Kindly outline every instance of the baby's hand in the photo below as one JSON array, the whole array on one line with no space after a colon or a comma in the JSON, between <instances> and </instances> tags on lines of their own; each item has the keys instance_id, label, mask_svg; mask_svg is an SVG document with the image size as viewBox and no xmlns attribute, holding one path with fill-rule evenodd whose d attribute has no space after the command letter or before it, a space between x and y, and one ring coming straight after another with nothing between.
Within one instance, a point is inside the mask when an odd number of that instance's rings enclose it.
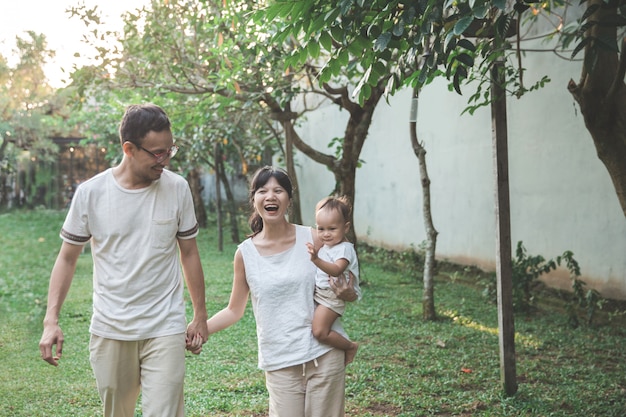
<instances>
[{"instance_id":1,"label":"baby's hand","mask_svg":"<svg viewBox=\"0 0 626 417\"><path fill-rule=\"evenodd\" d=\"M192 339L186 339L186 349L190 351L193 354L197 355L201 353L203 344L202 337L198 334Z\"/></svg>"},{"instance_id":2,"label":"baby's hand","mask_svg":"<svg viewBox=\"0 0 626 417\"><path fill-rule=\"evenodd\" d=\"M320 249L316 249L312 243L308 242L306 243L308 252L310 256L311 261L313 261L317 259L318 257L318 250Z\"/></svg>"}]
</instances>

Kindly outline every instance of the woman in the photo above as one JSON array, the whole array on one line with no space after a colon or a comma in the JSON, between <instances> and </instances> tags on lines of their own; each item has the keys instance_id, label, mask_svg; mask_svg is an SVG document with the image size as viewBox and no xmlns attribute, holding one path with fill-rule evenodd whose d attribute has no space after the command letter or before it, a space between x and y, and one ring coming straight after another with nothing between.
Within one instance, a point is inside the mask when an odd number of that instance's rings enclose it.
<instances>
[{"instance_id":1,"label":"woman","mask_svg":"<svg viewBox=\"0 0 626 417\"><path fill-rule=\"evenodd\" d=\"M228 306L210 318L206 323L211 334L231 326L242 318L250 293L257 328L259 368L265 371L267 388L269 392L269 417L344 417L345 389L344 351L319 343L312 334L311 325L315 308L314 299L316 266L311 262L306 243L313 242L317 248L322 244L310 228L289 223L286 218L292 196L292 184L287 174L282 170L266 166L255 173L250 186L250 199L253 209L249 222L253 234L238 246L234 259L234 282ZM344 279L329 279L332 287L340 298L352 302L358 298L353 286ZM197 353L202 346L195 340L191 349ZM346 336L338 323L333 329Z\"/></svg>"}]
</instances>

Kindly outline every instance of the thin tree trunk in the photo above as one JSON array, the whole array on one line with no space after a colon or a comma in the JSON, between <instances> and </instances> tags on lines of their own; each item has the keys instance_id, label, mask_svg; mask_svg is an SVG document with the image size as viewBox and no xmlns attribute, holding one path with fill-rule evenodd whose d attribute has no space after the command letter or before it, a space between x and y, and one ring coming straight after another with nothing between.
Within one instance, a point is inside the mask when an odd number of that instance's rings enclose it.
<instances>
[{"instance_id":1,"label":"thin tree trunk","mask_svg":"<svg viewBox=\"0 0 626 417\"><path fill-rule=\"evenodd\" d=\"M285 150L286 168L292 183L293 189L292 205L289 214L290 222L297 224L302 224L302 216L300 203L298 182L293 159L293 149L294 145L293 142L294 128L291 120L283 121L283 129L285 133ZM290 111L288 107L287 109L288 113Z\"/></svg>"},{"instance_id":2,"label":"thin tree trunk","mask_svg":"<svg viewBox=\"0 0 626 417\"><path fill-rule=\"evenodd\" d=\"M222 158L221 147L217 141L214 146L215 174L216 203L217 226L218 236L218 249L221 253L223 250L223 228L222 205L220 179L220 175L221 175L219 167Z\"/></svg>"},{"instance_id":3,"label":"thin tree trunk","mask_svg":"<svg viewBox=\"0 0 626 417\"><path fill-rule=\"evenodd\" d=\"M216 163L216 170L219 170L219 177L221 178L221 182L224 187L224 191L226 195L226 210L228 211L230 223L231 237L232 243L239 243L239 237L237 217L237 206L234 195L232 191L228 177L225 171L223 160L219 161L219 163Z\"/></svg>"},{"instance_id":4,"label":"thin tree trunk","mask_svg":"<svg viewBox=\"0 0 626 417\"><path fill-rule=\"evenodd\" d=\"M434 278L436 266L435 253L436 255L436 243L438 233L433 224L431 208L430 181L427 170L426 157L426 150L419 142L416 129L417 121L417 110L418 94L419 90L415 88L413 94L410 125L410 133L411 143L415 154L419 162L419 168L423 199L423 218L426 235L426 248L423 275L423 283L424 287L422 300L423 310L423 320L436 321L436 312L434 298Z\"/></svg>"},{"instance_id":5,"label":"thin tree trunk","mask_svg":"<svg viewBox=\"0 0 626 417\"><path fill-rule=\"evenodd\" d=\"M207 219L206 210L201 195L202 189L199 172L197 168L194 168L189 171L188 178L188 182L191 190L195 212L198 223L201 228L205 228L207 225Z\"/></svg>"},{"instance_id":6,"label":"thin tree trunk","mask_svg":"<svg viewBox=\"0 0 626 417\"><path fill-rule=\"evenodd\" d=\"M377 87L372 89L372 93L362 106L351 101L348 87L333 88L326 84L323 86L327 93L333 96L332 102L350 113L350 117L345 130L342 155L340 158L317 151L302 140L294 129L292 123L283 126L291 132L288 138L298 150L315 161L326 166L334 175L336 183L340 185L334 193L344 195L354 204L355 192L355 183L356 169L359 163L359 157L371 123L374 111L385 90L385 83L381 81ZM266 102L272 110L274 120L291 120L297 116L290 113L289 108L282 110L277 102L270 97ZM352 215L350 221L352 225L347 237L356 245L356 226Z\"/></svg>"},{"instance_id":7,"label":"thin tree trunk","mask_svg":"<svg viewBox=\"0 0 626 417\"><path fill-rule=\"evenodd\" d=\"M572 79L568 84L568 89L580 106L586 126L592 137L599 158L605 166L614 185L619 203L626 218L626 86L624 79L626 72L626 39L622 39L621 54L599 45L605 39L616 39L617 2L606 2L602 0L589 0L588 7L599 6L596 12L589 16L588 21L594 21L599 23L589 27L585 36L594 38L585 48L585 62L591 62L594 55L597 60L594 69L589 72L584 64L580 82L578 86Z\"/></svg>"},{"instance_id":8,"label":"thin tree trunk","mask_svg":"<svg viewBox=\"0 0 626 417\"><path fill-rule=\"evenodd\" d=\"M8 176L4 174L0 174L0 209L8 208L9 198L8 193L9 189L10 188L6 186L7 178Z\"/></svg>"},{"instance_id":9,"label":"thin tree trunk","mask_svg":"<svg viewBox=\"0 0 626 417\"><path fill-rule=\"evenodd\" d=\"M334 173L336 181L335 188L333 192L334 195L345 196L354 206L356 188L355 184L356 170L355 166L344 163L337 168L337 169ZM356 235L356 228L353 213L353 209L348 220L351 222L351 226L346 235L347 239L354 244L355 248L358 247L358 241Z\"/></svg>"}]
</instances>

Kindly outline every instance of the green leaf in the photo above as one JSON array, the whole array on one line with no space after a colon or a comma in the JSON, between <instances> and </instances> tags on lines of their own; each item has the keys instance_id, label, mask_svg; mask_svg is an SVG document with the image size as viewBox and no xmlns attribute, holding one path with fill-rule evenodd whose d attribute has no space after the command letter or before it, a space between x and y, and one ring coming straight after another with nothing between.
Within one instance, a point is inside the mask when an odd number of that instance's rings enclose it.
<instances>
[{"instance_id":1,"label":"green leaf","mask_svg":"<svg viewBox=\"0 0 626 417\"><path fill-rule=\"evenodd\" d=\"M377 84L380 79L385 76L389 73L389 71L386 66L383 62L378 61L371 67L372 69L372 74L370 77L369 82L372 84Z\"/></svg>"},{"instance_id":2,"label":"green leaf","mask_svg":"<svg viewBox=\"0 0 626 417\"><path fill-rule=\"evenodd\" d=\"M285 9L280 16L284 18L289 17L297 21L302 19L299 18L303 13L306 8L310 6L310 1L289 1L289 6L285 5Z\"/></svg>"},{"instance_id":3,"label":"green leaf","mask_svg":"<svg viewBox=\"0 0 626 417\"><path fill-rule=\"evenodd\" d=\"M484 4L473 9L473 13L475 18L480 19L484 18L489 10L490 9L489 4Z\"/></svg>"},{"instance_id":4,"label":"green leaf","mask_svg":"<svg viewBox=\"0 0 626 417\"><path fill-rule=\"evenodd\" d=\"M345 39L345 32L341 27L337 26L332 26L330 30L331 30L331 34L334 39L338 42L343 44Z\"/></svg>"},{"instance_id":5,"label":"green leaf","mask_svg":"<svg viewBox=\"0 0 626 417\"><path fill-rule=\"evenodd\" d=\"M457 44L458 47L461 47L469 51L474 52L476 51L476 47L472 42L465 38L461 39L460 39Z\"/></svg>"},{"instance_id":6,"label":"green leaf","mask_svg":"<svg viewBox=\"0 0 626 417\"><path fill-rule=\"evenodd\" d=\"M456 36L453 31L451 31L447 33L444 43L446 50L449 50L457 45L456 38Z\"/></svg>"},{"instance_id":7,"label":"green leaf","mask_svg":"<svg viewBox=\"0 0 626 417\"><path fill-rule=\"evenodd\" d=\"M514 6L514 10L519 13L522 13L530 8L530 6L526 4L520 2L516 2Z\"/></svg>"},{"instance_id":8,"label":"green leaf","mask_svg":"<svg viewBox=\"0 0 626 417\"><path fill-rule=\"evenodd\" d=\"M322 15L317 17L312 23L310 27L308 32L309 34L314 33L316 33L323 28L327 26L327 23L324 15Z\"/></svg>"},{"instance_id":9,"label":"green leaf","mask_svg":"<svg viewBox=\"0 0 626 417\"><path fill-rule=\"evenodd\" d=\"M336 75L342 72L343 66L339 59L333 59L335 60L330 60L327 66L328 69L331 75Z\"/></svg>"},{"instance_id":10,"label":"green leaf","mask_svg":"<svg viewBox=\"0 0 626 417\"><path fill-rule=\"evenodd\" d=\"M382 34L376 39L376 40L374 44L374 50L377 51L381 51L387 48L387 46L392 36L391 32L386 32Z\"/></svg>"},{"instance_id":11,"label":"green leaf","mask_svg":"<svg viewBox=\"0 0 626 417\"><path fill-rule=\"evenodd\" d=\"M292 67L297 66L298 57L297 54L292 54L284 59L284 68L288 68Z\"/></svg>"},{"instance_id":12,"label":"green leaf","mask_svg":"<svg viewBox=\"0 0 626 417\"><path fill-rule=\"evenodd\" d=\"M340 10L337 8L333 8L328 12L326 13L325 17L325 21L331 24L336 20L340 13Z\"/></svg>"},{"instance_id":13,"label":"green leaf","mask_svg":"<svg viewBox=\"0 0 626 417\"><path fill-rule=\"evenodd\" d=\"M301 48L303 49L298 49L298 65L302 65L306 63L309 58L309 53L307 48Z\"/></svg>"},{"instance_id":14,"label":"green leaf","mask_svg":"<svg viewBox=\"0 0 626 417\"><path fill-rule=\"evenodd\" d=\"M360 35L355 38L353 42L358 45L359 49L364 50L366 50L372 47L372 41L369 39L361 35Z\"/></svg>"},{"instance_id":15,"label":"green leaf","mask_svg":"<svg viewBox=\"0 0 626 417\"><path fill-rule=\"evenodd\" d=\"M363 52L363 50L359 45L357 42L352 42L348 45L347 49L352 55L357 56L361 56Z\"/></svg>"},{"instance_id":16,"label":"green leaf","mask_svg":"<svg viewBox=\"0 0 626 417\"><path fill-rule=\"evenodd\" d=\"M343 67L347 66L347 65L349 61L349 52L346 50L342 50L337 57L337 62Z\"/></svg>"},{"instance_id":17,"label":"green leaf","mask_svg":"<svg viewBox=\"0 0 626 417\"><path fill-rule=\"evenodd\" d=\"M252 22L256 24L257 25L261 25L264 21L267 15L267 9L263 10L258 10L252 13L251 18Z\"/></svg>"},{"instance_id":18,"label":"green leaf","mask_svg":"<svg viewBox=\"0 0 626 417\"><path fill-rule=\"evenodd\" d=\"M311 40L308 44L306 49L307 51L308 56L315 58L319 57L320 51L320 47L319 43L314 40Z\"/></svg>"},{"instance_id":19,"label":"green leaf","mask_svg":"<svg viewBox=\"0 0 626 417\"><path fill-rule=\"evenodd\" d=\"M506 8L506 0L494 0L493 3L494 6L501 10L505 10Z\"/></svg>"},{"instance_id":20,"label":"green leaf","mask_svg":"<svg viewBox=\"0 0 626 417\"><path fill-rule=\"evenodd\" d=\"M467 72L465 68L461 66L460 65L455 73L453 79L453 85L456 92L460 95L462 95L461 89L460 88L460 84L461 84L463 80L467 78Z\"/></svg>"},{"instance_id":21,"label":"green leaf","mask_svg":"<svg viewBox=\"0 0 626 417\"><path fill-rule=\"evenodd\" d=\"M396 78L392 76L387 80L385 91L386 95L387 94L393 95L395 93L396 89Z\"/></svg>"},{"instance_id":22,"label":"green leaf","mask_svg":"<svg viewBox=\"0 0 626 417\"><path fill-rule=\"evenodd\" d=\"M582 39L582 40L574 49L571 55L572 60L592 39L591 37L586 37Z\"/></svg>"},{"instance_id":23,"label":"green leaf","mask_svg":"<svg viewBox=\"0 0 626 417\"><path fill-rule=\"evenodd\" d=\"M286 4L284 3L276 3L267 7L265 14L265 19L268 23L269 22L273 21L280 13L283 18L282 14L285 8Z\"/></svg>"},{"instance_id":24,"label":"green leaf","mask_svg":"<svg viewBox=\"0 0 626 417\"><path fill-rule=\"evenodd\" d=\"M352 94L353 96L357 96L361 94L362 93L360 93L362 89L367 83L371 73L372 67L369 67L365 72L364 74L355 88Z\"/></svg>"},{"instance_id":25,"label":"green leaf","mask_svg":"<svg viewBox=\"0 0 626 417\"><path fill-rule=\"evenodd\" d=\"M454 58L456 59L463 64L468 67L473 67L474 63L474 59L468 54L464 53L462 53L458 55Z\"/></svg>"},{"instance_id":26,"label":"green leaf","mask_svg":"<svg viewBox=\"0 0 626 417\"><path fill-rule=\"evenodd\" d=\"M362 89L361 92L360 97L359 95L360 100L359 100L361 105L363 105L363 101L368 99L371 95L372 90L370 85L369 84L365 84Z\"/></svg>"},{"instance_id":27,"label":"green leaf","mask_svg":"<svg viewBox=\"0 0 626 417\"><path fill-rule=\"evenodd\" d=\"M587 8L584 13L580 20L582 21L586 20L589 16L596 12L600 7L600 4L593 4Z\"/></svg>"},{"instance_id":28,"label":"green leaf","mask_svg":"<svg viewBox=\"0 0 626 417\"><path fill-rule=\"evenodd\" d=\"M474 17L472 16L468 16L461 18L455 25L453 30L455 35L460 35L464 33L465 31L470 25L474 19Z\"/></svg>"},{"instance_id":29,"label":"green leaf","mask_svg":"<svg viewBox=\"0 0 626 417\"><path fill-rule=\"evenodd\" d=\"M328 32L329 31L324 31L320 34L319 41L321 45L326 51L331 52L332 48L332 38Z\"/></svg>"},{"instance_id":30,"label":"green leaf","mask_svg":"<svg viewBox=\"0 0 626 417\"><path fill-rule=\"evenodd\" d=\"M392 30L392 32L394 36L399 37L404 33L404 25L400 22L399 22L395 24Z\"/></svg>"},{"instance_id":31,"label":"green leaf","mask_svg":"<svg viewBox=\"0 0 626 417\"><path fill-rule=\"evenodd\" d=\"M373 25L368 26L367 31L367 36L371 38L376 38L381 35L381 31L380 27L375 24L371 24Z\"/></svg>"},{"instance_id":32,"label":"green leaf","mask_svg":"<svg viewBox=\"0 0 626 417\"><path fill-rule=\"evenodd\" d=\"M420 30L421 34L425 35L429 35L431 33L432 27L432 22L427 20L424 20L421 25L420 28Z\"/></svg>"},{"instance_id":33,"label":"green leaf","mask_svg":"<svg viewBox=\"0 0 626 417\"><path fill-rule=\"evenodd\" d=\"M283 31L279 32L271 38L272 42L278 44L283 44L286 38L290 36L292 31L286 30Z\"/></svg>"},{"instance_id":34,"label":"green leaf","mask_svg":"<svg viewBox=\"0 0 626 417\"><path fill-rule=\"evenodd\" d=\"M353 0L341 0L338 5L341 11L341 15L345 15L344 16L349 12L351 7L352 7Z\"/></svg>"},{"instance_id":35,"label":"green leaf","mask_svg":"<svg viewBox=\"0 0 626 417\"><path fill-rule=\"evenodd\" d=\"M329 66L325 66L320 72L318 78L320 84L323 84L329 82L332 77L332 73Z\"/></svg>"}]
</instances>

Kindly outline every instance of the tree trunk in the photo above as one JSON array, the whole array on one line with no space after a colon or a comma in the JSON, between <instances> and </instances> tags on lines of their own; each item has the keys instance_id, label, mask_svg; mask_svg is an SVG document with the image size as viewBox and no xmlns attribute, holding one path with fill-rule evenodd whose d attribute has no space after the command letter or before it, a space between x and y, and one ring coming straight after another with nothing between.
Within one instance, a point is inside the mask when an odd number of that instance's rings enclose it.
<instances>
[{"instance_id":1,"label":"tree trunk","mask_svg":"<svg viewBox=\"0 0 626 417\"><path fill-rule=\"evenodd\" d=\"M422 299L423 313L423 319L430 321L436 320L436 314L434 298L434 286L436 243L438 233L435 228L432 219L430 189L430 181L427 170L426 159L426 150L419 142L416 129L417 115L418 88L414 89L411 112L410 129L410 137L412 146L415 154L419 162L419 168L423 199L423 218L426 235L426 248L423 273L423 295Z\"/></svg>"},{"instance_id":2,"label":"tree trunk","mask_svg":"<svg viewBox=\"0 0 626 417\"><path fill-rule=\"evenodd\" d=\"M197 168L190 169L188 176L188 182L191 190L195 212L198 223L201 228L206 228L207 224L207 216L205 207L201 195L202 189L199 172Z\"/></svg>"},{"instance_id":3,"label":"tree trunk","mask_svg":"<svg viewBox=\"0 0 626 417\"><path fill-rule=\"evenodd\" d=\"M221 174L221 171L219 167L222 161L221 147L219 143L215 141L214 148L215 172L216 207L217 226L218 238L218 249L221 253L223 250L223 221L222 210L221 187L221 182L220 178Z\"/></svg>"},{"instance_id":4,"label":"tree trunk","mask_svg":"<svg viewBox=\"0 0 626 417\"><path fill-rule=\"evenodd\" d=\"M295 170L293 155L293 151L294 143L293 145L294 128L291 120L283 121L283 128L285 135L285 151L286 167L293 186L292 205L289 214L289 221L295 224L302 224L302 217L297 176ZM290 111L289 107L287 107L286 112Z\"/></svg>"},{"instance_id":5,"label":"tree trunk","mask_svg":"<svg viewBox=\"0 0 626 417\"><path fill-rule=\"evenodd\" d=\"M336 186L336 194L346 196L352 204L354 204L356 188L356 172L359 162L362 149L372 122L373 115L377 105L384 92L384 83L381 82L372 92L369 98L361 105L350 101L346 88L335 89L325 86L327 92L340 95L335 100L335 104L348 110L350 115L344 134L342 157L329 166L334 174L338 190ZM346 237L357 247L356 227L352 212L349 220L352 226Z\"/></svg>"},{"instance_id":6,"label":"tree trunk","mask_svg":"<svg viewBox=\"0 0 626 417\"><path fill-rule=\"evenodd\" d=\"M293 127L292 120L299 116L291 111L288 105L284 110L273 97L266 95L262 100L269 106L272 119L282 121L289 141L301 152L315 161L327 167L334 174L336 183L340 185L335 188L334 194L345 195L353 205L355 194L355 177L361 151L372 121L373 113L385 90L386 80L380 82L372 91L370 96L361 106L350 99L350 93L347 86L334 88L324 84L325 97L332 97L331 101L342 109L347 110L350 115L344 135L342 155L339 159L333 156L317 151L302 140ZM354 220L352 214L349 220L352 225L347 237L356 245L356 237ZM289 146L286 146L286 155L290 153Z\"/></svg>"},{"instance_id":7,"label":"tree trunk","mask_svg":"<svg viewBox=\"0 0 626 417\"><path fill-rule=\"evenodd\" d=\"M224 191L227 199L226 204L230 222L231 237L232 243L240 243L239 237L237 215L237 204L224 167L223 158L218 162L216 164L216 171L219 171L219 178L221 179L221 183L224 187Z\"/></svg>"},{"instance_id":8,"label":"tree trunk","mask_svg":"<svg viewBox=\"0 0 626 417\"><path fill-rule=\"evenodd\" d=\"M6 177L8 177L4 174L0 173L0 210L6 208L8 208L8 188L6 185Z\"/></svg>"},{"instance_id":9,"label":"tree trunk","mask_svg":"<svg viewBox=\"0 0 626 417\"><path fill-rule=\"evenodd\" d=\"M345 196L354 206L356 185L355 184L356 170L355 164L344 163L341 164L335 169L334 174L336 182L336 186L333 194L340 196ZM355 229L354 218L353 214L354 208L350 213L350 218L348 220L351 226L345 237L356 246L358 244Z\"/></svg>"},{"instance_id":10,"label":"tree trunk","mask_svg":"<svg viewBox=\"0 0 626 417\"><path fill-rule=\"evenodd\" d=\"M626 87L624 80L626 69L626 39L622 39L621 55L602 46L598 46L596 40L589 42L585 48L585 63L590 62L597 58L594 68L590 71L583 65L581 80L578 85L572 80L568 83L568 89L580 106L586 126L592 137L599 158L605 166L612 180L617 196L625 217L626 217ZM614 24L609 23L617 20L617 2L612 1L607 3L603 0L590 0L587 7L600 6L588 19L588 21L598 21L597 25L592 25L584 35L595 39L617 39L617 30Z\"/></svg>"}]
</instances>

